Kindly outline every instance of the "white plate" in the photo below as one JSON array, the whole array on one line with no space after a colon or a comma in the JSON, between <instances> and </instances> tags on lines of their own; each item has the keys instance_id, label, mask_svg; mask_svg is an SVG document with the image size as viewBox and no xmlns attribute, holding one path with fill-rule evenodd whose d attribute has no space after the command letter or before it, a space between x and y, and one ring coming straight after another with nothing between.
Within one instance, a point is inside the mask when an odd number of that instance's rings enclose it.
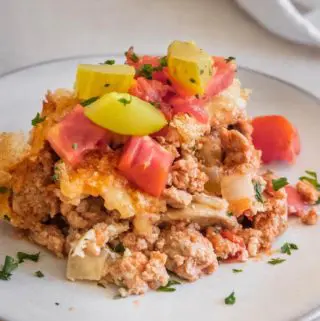
<instances>
[{"instance_id":1,"label":"white plate","mask_svg":"<svg viewBox=\"0 0 320 321\"><path fill-rule=\"evenodd\" d=\"M232 320L276 321L290 320L306 314L320 303L320 258L320 225L310 227L299 224L292 219L290 229L274 244L274 249L278 249L285 241L295 242L300 248L290 256L283 256L288 260L280 265L273 266L266 263L269 257L257 262L251 261L244 264L223 264L217 272L194 283L177 286L177 291L173 293L150 292L146 295L119 300L113 300L114 290L101 288L92 283L71 283L64 279L65 262L54 257L44 250L23 240L18 240L13 236L11 228L5 223L0 223L0 263L6 255L14 256L17 251L35 252L40 250L42 254L39 263L25 262L15 271L10 281L0 281L0 318L11 321L54 321L58 320L79 321L95 320L140 321L155 321L172 320L176 321L211 320ZM239 76L244 86L251 87L254 91L249 106L249 112L252 116L263 114L282 114L292 121L300 131L302 143L302 153L294 167L278 166L277 170L294 182L307 169L320 170L319 122L320 110L319 101L302 91L280 81L252 71L240 69ZM75 76L76 65L80 62L99 62L111 57L95 57L52 62L36 66L7 75L0 80L1 113L0 130L27 130L30 126L30 121L41 108L41 101L46 90L61 87L71 87ZM232 306L225 305L223 299L234 290L238 301ZM32 275L37 270L43 271L45 278L37 278ZM232 268L243 268L244 273L232 274Z\"/></svg>"}]
</instances>

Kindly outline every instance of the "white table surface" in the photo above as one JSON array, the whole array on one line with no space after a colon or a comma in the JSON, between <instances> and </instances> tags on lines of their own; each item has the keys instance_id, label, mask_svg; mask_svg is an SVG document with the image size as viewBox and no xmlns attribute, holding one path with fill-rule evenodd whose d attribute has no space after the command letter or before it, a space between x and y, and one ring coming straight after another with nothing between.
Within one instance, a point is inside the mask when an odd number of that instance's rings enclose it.
<instances>
[{"instance_id":1,"label":"white table surface","mask_svg":"<svg viewBox=\"0 0 320 321\"><path fill-rule=\"evenodd\" d=\"M134 44L137 52L164 52L169 42L174 39L186 39L194 40L210 52L216 55L235 56L241 65L281 78L301 87L320 98L320 50L289 43L270 34L254 22L230 0L36 0L0 0L1 15L0 24L0 74L16 68L46 60L88 54L123 53L130 45Z\"/></svg>"}]
</instances>

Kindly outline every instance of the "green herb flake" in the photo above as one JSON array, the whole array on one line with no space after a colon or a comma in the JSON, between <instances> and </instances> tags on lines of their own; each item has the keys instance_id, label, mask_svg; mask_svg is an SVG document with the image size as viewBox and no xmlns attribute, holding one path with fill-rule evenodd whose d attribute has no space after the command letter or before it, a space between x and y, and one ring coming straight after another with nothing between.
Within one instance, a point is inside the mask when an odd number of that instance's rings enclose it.
<instances>
[{"instance_id":1,"label":"green herb flake","mask_svg":"<svg viewBox=\"0 0 320 321\"><path fill-rule=\"evenodd\" d=\"M38 124L42 122L47 118L45 117L41 117L39 112L38 112L35 117L31 122L32 126L36 126Z\"/></svg>"},{"instance_id":2,"label":"green herb flake","mask_svg":"<svg viewBox=\"0 0 320 321\"><path fill-rule=\"evenodd\" d=\"M282 188L289 184L286 177L281 177L278 179L274 179L272 180L272 184L274 191L277 191Z\"/></svg>"},{"instance_id":3,"label":"green herb flake","mask_svg":"<svg viewBox=\"0 0 320 321\"><path fill-rule=\"evenodd\" d=\"M267 262L268 264L275 265L283 263L283 262L287 260L279 258L278 258L273 258Z\"/></svg>"},{"instance_id":4,"label":"green herb flake","mask_svg":"<svg viewBox=\"0 0 320 321\"><path fill-rule=\"evenodd\" d=\"M29 261L38 262L39 260L40 252L34 254L30 254L23 252L19 252L17 253L18 263L22 263L26 260L31 260Z\"/></svg>"},{"instance_id":5,"label":"green herb flake","mask_svg":"<svg viewBox=\"0 0 320 321\"><path fill-rule=\"evenodd\" d=\"M290 243L286 242L281 248L281 253L288 254L286 255L291 255L291 250L298 250L298 246L296 244L292 243Z\"/></svg>"},{"instance_id":6,"label":"green herb flake","mask_svg":"<svg viewBox=\"0 0 320 321\"><path fill-rule=\"evenodd\" d=\"M117 100L125 106L131 103L132 99L132 97L131 95L129 100L125 99L127 98L121 98Z\"/></svg>"},{"instance_id":7,"label":"green herb flake","mask_svg":"<svg viewBox=\"0 0 320 321\"><path fill-rule=\"evenodd\" d=\"M113 249L114 252L119 253L123 253L125 252L125 248L123 244L122 243L118 243Z\"/></svg>"},{"instance_id":8,"label":"green herb flake","mask_svg":"<svg viewBox=\"0 0 320 321\"><path fill-rule=\"evenodd\" d=\"M232 56L230 56L224 60L228 63L234 60L236 60L236 58Z\"/></svg>"},{"instance_id":9,"label":"green herb flake","mask_svg":"<svg viewBox=\"0 0 320 321\"><path fill-rule=\"evenodd\" d=\"M34 274L35 276L39 278L43 278L44 276L44 274L40 271L36 271Z\"/></svg>"},{"instance_id":10,"label":"green herb flake","mask_svg":"<svg viewBox=\"0 0 320 321\"><path fill-rule=\"evenodd\" d=\"M115 64L115 60L111 59L113 60L107 60L103 63L109 65L114 65Z\"/></svg>"},{"instance_id":11,"label":"green herb flake","mask_svg":"<svg viewBox=\"0 0 320 321\"><path fill-rule=\"evenodd\" d=\"M3 216L3 220L10 222L11 221L10 217L6 214Z\"/></svg>"},{"instance_id":12,"label":"green herb flake","mask_svg":"<svg viewBox=\"0 0 320 321\"><path fill-rule=\"evenodd\" d=\"M240 273L244 271L241 269L232 269L233 273Z\"/></svg>"},{"instance_id":13,"label":"green herb flake","mask_svg":"<svg viewBox=\"0 0 320 321\"><path fill-rule=\"evenodd\" d=\"M96 97L92 97L88 99L82 101L81 104L83 107L86 107L97 100L98 99L100 98L97 96Z\"/></svg>"},{"instance_id":14,"label":"green herb flake","mask_svg":"<svg viewBox=\"0 0 320 321\"><path fill-rule=\"evenodd\" d=\"M192 83L196 83L196 80L194 78L190 78L189 81Z\"/></svg>"},{"instance_id":15,"label":"green herb flake","mask_svg":"<svg viewBox=\"0 0 320 321\"><path fill-rule=\"evenodd\" d=\"M72 149L75 150L77 150L78 146L78 144L77 143L73 143L72 145Z\"/></svg>"},{"instance_id":16,"label":"green herb flake","mask_svg":"<svg viewBox=\"0 0 320 321\"><path fill-rule=\"evenodd\" d=\"M2 186L0 186L0 194L3 194L8 192L9 190L9 188Z\"/></svg>"},{"instance_id":17,"label":"green herb flake","mask_svg":"<svg viewBox=\"0 0 320 321\"><path fill-rule=\"evenodd\" d=\"M163 67L167 67L168 65L167 61L167 57L165 56L163 57L161 57L160 60L160 66Z\"/></svg>"},{"instance_id":18,"label":"green herb flake","mask_svg":"<svg viewBox=\"0 0 320 321\"><path fill-rule=\"evenodd\" d=\"M145 77L145 78L150 80L151 78L152 80L152 74L154 70L154 69L151 64L146 64L142 65L140 69L137 72L139 76Z\"/></svg>"},{"instance_id":19,"label":"green herb flake","mask_svg":"<svg viewBox=\"0 0 320 321\"><path fill-rule=\"evenodd\" d=\"M315 205L319 205L320 203L320 197L319 197L315 204Z\"/></svg>"},{"instance_id":20,"label":"green herb flake","mask_svg":"<svg viewBox=\"0 0 320 321\"><path fill-rule=\"evenodd\" d=\"M320 185L318 181L317 174L316 172L308 170L305 171L307 175L305 176L301 176L299 179L299 180L304 181L306 181L310 183L318 190L320 190Z\"/></svg>"},{"instance_id":21,"label":"green herb flake","mask_svg":"<svg viewBox=\"0 0 320 321\"><path fill-rule=\"evenodd\" d=\"M122 299L125 297L122 297L119 293L118 295L116 295L112 298L115 300Z\"/></svg>"},{"instance_id":22,"label":"green herb flake","mask_svg":"<svg viewBox=\"0 0 320 321\"><path fill-rule=\"evenodd\" d=\"M229 296L224 299L225 304L227 305L231 305L235 304L236 300L235 293L234 290Z\"/></svg>"},{"instance_id":23,"label":"green herb flake","mask_svg":"<svg viewBox=\"0 0 320 321\"><path fill-rule=\"evenodd\" d=\"M201 75L205 72L204 71L202 68L200 71L200 75Z\"/></svg>"},{"instance_id":24,"label":"green herb flake","mask_svg":"<svg viewBox=\"0 0 320 321\"><path fill-rule=\"evenodd\" d=\"M231 217L232 215L233 217L233 213L230 211L228 211L227 214L227 216Z\"/></svg>"},{"instance_id":25,"label":"green herb flake","mask_svg":"<svg viewBox=\"0 0 320 321\"><path fill-rule=\"evenodd\" d=\"M134 62L138 62L139 60L138 54L137 56L133 51L131 55L131 60Z\"/></svg>"},{"instance_id":26,"label":"green herb flake","mask_svg":"<svg viewBox=\"0 0 320 321\"><path fill-rule=\"evenodd\" d=\"M18 263L14 258L10 256L6 256L5 259L5 261L0 272L0 280L10 280L12 273L10 273L18 267Z\"/></svg>"},{"instance_id":27,"label":"green herb flake","mask_svg":"<svg viewBox=\"0 0 320 321\"><path fill-rule=\"evenodd\" d=\"M262 187L260 183L256 182L254 182L255 197L258 202L264 203L262 195Z\"/></svg>"},{"instance_id":28,"label":"green herb flake","mask_svg":"<svg viewBox=\"0 0 320 321\"><path fill-rule=\"evenodd\" d=\"M181 282L171 279L173 280L169 280L167 284L165 286L161 286L156 290L159 292L174 292L177 290L171 286L176 285L182 284L181 283Z\"/></svg>"}]
</instances>

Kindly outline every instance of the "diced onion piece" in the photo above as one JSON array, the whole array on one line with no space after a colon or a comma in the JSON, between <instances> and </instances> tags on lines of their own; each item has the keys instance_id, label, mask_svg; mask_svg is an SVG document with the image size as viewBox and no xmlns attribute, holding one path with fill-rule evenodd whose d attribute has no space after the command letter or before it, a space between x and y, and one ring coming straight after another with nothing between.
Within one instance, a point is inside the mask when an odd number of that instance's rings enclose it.
<instances>
[{"instance_id":1,"label":"diced onion piece","mask_svg":"<svg viewBox=\"0 0 320 321\"><path fill-rule=\"evenodd\" d=\"M72 281L77 280L100 280L102 276L106 259L106 252L102 250L99 256L91 256L87 255L83 257L79 256L75 256L70 253L68 258L67 267L67 278Z\"/></svg>"},{"instance_id":2,"label":"diced onion piece","mask_svg":"<svg viewBox=\"0 0 320 321\"><path fill-rule=\"evenodd\" d=\"M228 216L227 211L228 205L226 201L219 198L220 199L214 197L210 200L204 196L200 196L196 199L198 203L193 203L187 207L183 209L170 209L162 216L162 220L167 221L179 221L184 220L190 222L194 222L198 224L203 227L207 226L216 225L222 226L228 229L232 229L237 227L238 225L236 218L233 216Z\"/></svg>"},{"instance_id":3,"label":"diced onion piece","mask_svg":"<svg viewBox=\"0 0 320 321\"><path fill-rule=\"evenodd\" d=\"M209 179L207 183L205 185L205 190L211 193L217 194L221 194L221 168L218 166L213 166L211 167L204 167L204 170L207 175Z\"/></svg>"},{"instance_id":4,"label":"diced onion piece","mask_svg":"<svg viewBox=\"0 0 320 321\"><path fill-rule=\"evenodd\" d=\"M222 197L229 202L229 208L236 216L241 215L245 211L252 207L252 203L254 199L254 187L252 182L252 178L250 174L233 174L235 175L223 176L221 180L221 189Z\"/></svg>"}]
</instances>

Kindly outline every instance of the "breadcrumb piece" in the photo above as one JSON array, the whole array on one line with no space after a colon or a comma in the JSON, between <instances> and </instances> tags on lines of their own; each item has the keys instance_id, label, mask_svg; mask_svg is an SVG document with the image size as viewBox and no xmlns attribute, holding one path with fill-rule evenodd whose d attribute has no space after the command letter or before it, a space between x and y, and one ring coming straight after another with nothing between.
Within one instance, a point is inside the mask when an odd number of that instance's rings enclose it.
<instances>
[{"instance_id":1,"label":"breadcrumb piece","mask_svg":"<svg viewBox=\"0 0 320 321\"><path fill-rule=\"evenodd\" d=\"M306 225L316 225L318 220L318 216L316 211L313 207L309 212L301 217L301 222Z\"/></svg>"},{"instance_id":2,"label":"breadcrumb piece","mask_svg":"<svg viewBox=\"0 0 320 321\"><path fill-rule=\"evenodd\" d=\"M297 183L296 188L298 192L306 203L310 205L314 205L318 200L320 196L320 194L314 186L310 183L308 181L302 180Z\"/></svg>"}]
</instances>

